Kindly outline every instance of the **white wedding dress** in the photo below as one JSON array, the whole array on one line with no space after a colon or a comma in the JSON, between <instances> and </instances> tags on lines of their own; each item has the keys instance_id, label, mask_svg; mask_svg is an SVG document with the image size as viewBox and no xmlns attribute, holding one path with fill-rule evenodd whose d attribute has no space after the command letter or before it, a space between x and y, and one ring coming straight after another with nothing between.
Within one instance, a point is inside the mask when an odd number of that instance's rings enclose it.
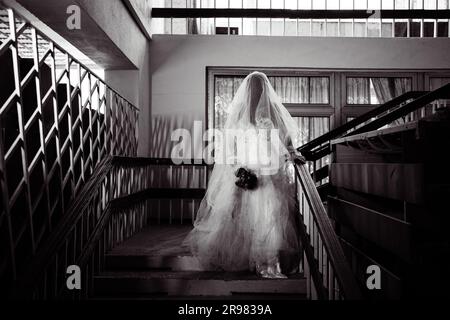
<instances>
[{"instance_id":1,"label":"white wedding dress","mask_svg":"<svg viewBox=\"0 0 450 320\"><path fill-rule=\"evenodd\" d=\"M238 146L232 145L237 141L231 141L232 150L241 150L234 154L224 153L225 148L221 149L227 160L234 159L233 163L222 163L216 162L208 184L207 192L200 205L193 229L185 239L184 244L188 245L193 255L197 257L205 270L241 271L248 270L255 271L261 276L271 278L284 278L286 274L297 272L301 255L301 251L295 223L295 191L293 158L298 156L294 148L299 136L298 127L282 104L264 73L255 72L246 77L237 92L231 106L225 129L246 129L248 133ZM255 189L249 190L238 187L235 183L237 179L234 172L241 167L251 171L257 175L257 185ZM277 128L278 142L258 133ZM270 152L269 160L260 161L260 148L267 148Z\"/></svg>"}]
</instances>

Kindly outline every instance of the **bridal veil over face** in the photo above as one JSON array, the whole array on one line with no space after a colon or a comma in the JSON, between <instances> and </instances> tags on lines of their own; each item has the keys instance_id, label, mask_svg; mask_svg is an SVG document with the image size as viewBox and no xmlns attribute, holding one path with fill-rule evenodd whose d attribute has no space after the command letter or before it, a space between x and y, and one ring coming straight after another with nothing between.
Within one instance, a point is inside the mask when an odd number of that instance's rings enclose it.
<instances>
[{"instance_id":1,"label":"bridal veil over face","mask_svg":"<svg viewBox=\"0 0 450 320\"><path fill-rule=\"evenodd\" d=\"M298 266L298 260L301 252L294 221L295 189L293 179L293 166L289 155L299 141L299 132L298 128L272 87L266 75L259 72L253 72L245 78L233 99L224 130L239 129L254 131L276 130L280 144L276 144L262 136L256 136L257 144L264 145L277 156L276 166L271 168L270 174L262 173L264 168L241 159L241 153L237 153L238 162L231 164L216 164L210 177L206 194L199 207L193 229L184 242L206 270L224 270L228 271L245 270L256 270L259 274L269 277L284 277L283 273L295 271ZM236 187L235 171L241 167L246 167L257 175L257 187L252 190L246 190ZM244 144L246 149L251 148L254 144Z\"/></svg>"},{"instance_id":2,"label":"bridal veil over face","mask_svg":"<svg viewBox=\"0 0 450 320\"><path fill-rule=\"evenodd\" d=\"M300 131L296 123L282 103L265 74L260 72L253 72L246 77L241 84L234 97L231 104L228 117L225 123L225 129L247 129L251 128L264 129L279 129L280 140L287 146L299 147L300 139Z\"/></svg>"}]
</instances>

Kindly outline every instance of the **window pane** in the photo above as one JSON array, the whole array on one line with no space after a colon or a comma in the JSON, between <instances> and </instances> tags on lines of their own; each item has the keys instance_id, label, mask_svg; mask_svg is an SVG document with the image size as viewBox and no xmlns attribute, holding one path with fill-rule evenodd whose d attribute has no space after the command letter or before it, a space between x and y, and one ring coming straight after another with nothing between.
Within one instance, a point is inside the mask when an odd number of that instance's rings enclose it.
<instances>
[{"instance_id":1,"label":"window pane","mask_svg":"<svg viewBox=\"0 0 450 320\"><path fill-rule=\"evenodd\" d=\"M368 0L368 9L381 9L381 1L379 0Z\"/></svg>"},{"instance_id":2,"label":"window pane","mask_svg":"<svg viewBox=\"0 0 450 320\"><path fill-rule=\"evenodd\" d=\"M170 32L170 24L169 24L167 29L166 25L166 21L169 21L170 23L170 19L160 18L152 18L151 25L152 30L151 28L153 34L169 34Z\"/></svg>"},{"instance_id":3,"label":"window pane","mask_svg":"<svg viewBox=\"0 0 450 320\"><path fill-rule=\"evenodd\" d=\"M438 9L449 9L449 3L450 1L448 0L438 0Z\"/></svg>"},{"instance_id":4,"label":"window pane","mask_svg":"<svg viewBox=\"0 0 450 320\"><path fill-rule=\"evenodd\" d=\"M347 104L369 104L370 100L369 78L347 78Z\"/></svg>"},{"instance_id":5,"label":"window pane","mask_svg":"<svg viewBox=\"0 0 450 320\"><path fill-rule=\"evenodd\" d=\"M172 0L172 8L186 8L186 4L187 4L186 0Z\"/></svg>"},{"instance_id":6,"label":"window pane","mask_svg":"<svg viewBox=\"0 0 450 320\"><path fill-rule=\"evenodd\" d=\"M187 18L187 33L190 34L199 34L200 32L200 19L192 18Z\"/></svg>"},{"instance_id":7,"label":"window pane","mask_svg":"<svg viewBox=\"0 0 450 320\"><path fill-rule=\"evenodd\" d=\"M228 19L226 18L216 18L216 34L228 34Z\"/></svg>"},{"instance_id":8,"label":"window pane","mask_svg":"<svg viewBox=\"0 0 450 320\"><path fill-rule=\"evenodd\" d=\"M434 22L426 21L423 24L423 29L424 27L423 33L423 37L434 37Z\"/></svg>"},{"instance_id":9,"label":"window pane","mask_svg":"<svg viewBox=\"0 0 450 320\"><path fill-rule=\"evenodd\" d=\"M230 34L236 34L241 35L242 33L242 19L240 18L230 18Z\"/></svg>"},{"instance_id":10,"label":"window pane","mask_svg":"<svg viewBox=\"0 0 450 320\"><path fill-rule=\"evenodd\" d=\"M243 34L246 35L256 35L256 18L244 18L243 21Z\"/></svg>"},{"instance_id":11,"label":"window pane","mask_svg":"<svg viewBox=\"0 0 450 320\"><path fill-rule=\"evenodd\" d=\"M370 78L357 78L349 77L347 80L347 104L383 104L404 93L411 91L411 78L382 78L378 77Z\"/></svg>"},{"instance_id":12,"label":"window pane","mask_svg":"<svg viewBox=\"0 0 450 320\"><path fill-rule=\"evenodd\" d=\"M200 4L201 6L201 8L214 8L214 1L212 0L201 0Z\"/></svg>"},{"instance_id":13,"label":"window pane","mask_svg":"<svg viewBox=\"0 0 450 320\"><path fill-rule=\"evenodd\" d=\"M430 78L430 82L429 87L430 85L430 90L435 90L445 85L450 83L450 77L441 77L437 78ZM437 108L446 107L450 107L450 99L442 99L432 103L434 111Z\"/></svg>"},{"instance_id":14,"label":"window pane","mask_svg":"<svg viewBox=\"0 0 450 320\"><path fill-rule=\"evenodd\" d=\"M215 0L215 7L218 8L228 8L228 0Z\"/></svg>"},{"instance_id":15,"label":"window pane","mask_svg":"<svg viewBox=\"0 0 450 320\"><path fill-rule=\"evenodd\" d=\"M413 20L410 24L410 37L420 37L421 24L420 20Z\"/></svg>"},{"instance_id":16,"label":"window pane","mask_svg":"<svg viewBox=\"0 0 450 320\"><path fill-rule=\"evenodd\" d=\"M284 8L284 4L283 2L285 1L271 1L271 8L274 9L282 9Z\"/></svg>"},{"instance_id":17,"label":"window pane","mask_svg":"<svg viewBox=\"0 0 450 320\"><path fill-rule=\"evenodd\" d=\"M319 103L328 104L329 102L329 78L327 77L311 77L310 80L310 103L314 103L312 104Z\"/></svg>"},{"instance_id":18,"label":"window pane","mask_svg":"<svg viewBox=\"0 0 450 320\"><path fill-rule=\"evenodd\" d=\"M384 37L392 37L392 33L393 23L391 22L383 22L381 28L381 36Z\"/></svg>"},{"instance_id":19,"label":"window pane","mask_svg":"<svg viewBox=\"0 0 450 320\"><path fill-rule=\"evenodd\" d=\"M329 130L329 117L292 117L297 121L298 126L301 130L301 135L300 140L302 145L328 132Z\"/></svg>"},{"instance_id":20,"label":"window pane","mask_svg":"<svg viewBox=\"0 0 450 320\"><path fill-rule=\"evenodd\" d=\"M327 32L327 36L334 36L332 37L338 36L338 21L333 20L331 21L327 21L327 28L326 26Z\"/></svg>"},{"instance_id":21,"label":"window pane","mask_svg":"<svg viewBox=\"0 0 450 320\"><path fill-rule=\"evenodd\" d=\"M382 9L389 10L395 9L394 8L394 0L382 0Z\"/></svg>"},{"instance_id":22,"label":"window pane","mask_svg":"<svg viewBox=\"0 0 450 320\"><path fill-rule=\"evenodd\" d=\"M257 6L256 1L258 0L243 0L243 7L246 8L256 8Z\"/></svg>"},{"instance_id":23,"label":"window pane","mask_svg":"<svg viewBox=\"0 0 450 320\"><path fill-rule=\"evenodd\" d=\"M313 1L307 0L299 0L298 5L298 9L303 10L313 9L311 7L311 2ZM352 1L354 0L350 0Z\"/></svg>"},{"instance_id":24,"label":"window pane","mask_svg":"<svg viewBox=\"0 0 450 320\"><path fill-rule=\"evenodd\" d=\"M243 77L224 77L215 77L215 89L214 110L214 114L215 128L223 128L229 111L229 107L236 92L243 80Z\"/></svg>"},{"instance_id":25,"label":"window pane","mask_svg":"<svg viewBox=\"0 0 450 320\"><path fill-rule=\"evenodd\" d=\"M445 85L446 84L450 83L450 77L442 77L436 78L438 77L432 77L434 78L430 78L430 90L435 90Z\"/></svg>"},{"instance_id":26,"label":"window pane","mask_svg":"<svg viewBox=\"0 0 450 320\"><path fill-rule=\"evenodd\" d=\"M354 26L354 36L357 37L365 37L366 35L366 21L364 20L355 19Z\"/></svg>"},{"instance_id":27,"label":"window pane","mask_svg":"<svg viewBox=\"0 0 450 320\"><path fill-rule=\"evenodd\" d=\"M173 18L172 21L172 34L187 34L187 19L185 18Z\"/></svg>"},{"instance_id":28,"label":"window pane","mask_svg":"<svg viewBox=\"0 0 450 320\"><path fill-rule=\"evenodd\" d=\"M242 8L242 2L243 4L242 0L230 0L230 8Z\"/></svg>"},{"instance_id":29,"label":"window pane","mask_svg":"<svg viewBox=\"0 0 450 320\"><path fill-rule=\"evenodd\" d=\"M284 19L272 19L271 23L272 25L271 35L274 36L283 36L284 34Z\"/></svg>"},{"instance_id":30,"label":"window pane","mask_svg":"<svg viewBox=\"0 0 450 320\"><path fill-rule=\"evenodd\" d=\"M270 35L270 19L266 18L258 18L257 21L257 35Z\"/></svg>"},{"instance_id":31,"label":"window pane","mask_svg":"<svg viewBox=\"0 0 450 320\"><path fill-rule=\"evenodd\" d=\"M380 32L381 24L377 21L369 20L368 25L368 32L367 36L370 37L378 37L380 36Z\"/></svg>"},{"instance_id":32,"label":"window pane","mask_svg":"<svg viewBox=\"0 0 450 320\"><path fill-rule=\"evenodd\" d=\"M334 10L338 10L339 8L339 0L327 0L327 9Z\"/></svg>"},{"instance_id":33,"label":"window pane","mask_svg":"<svg viewBox=\"0 0 450 320\"><path fill-rule=\"evenodd\" d=\"M326 35L325 30L325 21L315 20L313 20L312 25L312 36L324 36Z\"/></svg>"},{"instance_id":34,"label":"window pane","mask_svg":"<svg viewBox=\"0 0 450 320\"><path fill-rule=\"evenodd\" d=\"M258 0L257 2L258 8L268 8L266 9L270 8L271 0Z\"/></svg>"},{"instance_id":35,"label":"window pane","mask_svg":"<svg viewBox=\"0 0 450 320\"><path fill-rule=\"evenodd\" d=\"M298 1L296 0L285 0L285 9L297 9L298 7L297 8Z\"/></svg>"},{"instance_id":36,"label":"window pane","mask_svg":"<svg viewBox=\"0 0 450 320\"><path fill-rule=\"evenodd\" d=\"M296 36L297 34L297 21L295 20L287 19L285 22L285 35L288 36Z\"/></svg>"},{"instance_id":37,"label":"window pane","mask_svg":"<svg viewBox=\"0 0 450 320\"><path fill-rule=\"evenodd\" d=\"M293 117L300 129L299 136L295 139L300 142L300 146L328 132L330 128L329 122L330 122L328 117ZM319 160L315 161L315 163L311 162L307 163L308 169L311 173L314 169L314 164L318 168L324 167L330 163L330 158L331 157L327 156ZM321 184L328 182L328 177L317 183Z\"/></svg>"},{"instance_id":38,"label":"window pane","mask_svg":"<svg viewBox=\"0 0 450 320\"><path fill-rule=\"evenodd\" d=\"M434 10L438 8L436 6L437 4L437 0L424 0L424 9L430 10Z\"/></svg>"},{"instance_id":39,"label":"window pane","mask_svg":"<svg viewBox=\"0 0 450 320\"><path fill-rule=\"evenodd\" d=\"M423 1L425 0L410 0L410 8L413 9L423 9Z\"/></svg>"},{"instance_id":40,"label":"window pane","mask_svg":"<svg viewBox=\"0 0 450 320\"><path fill-rule=\"evenodd\" d=\"M309 84L308 77L269 77L269 80L274 88L276 92L280 97L283 103L308 103L309 99Z\"/></svg>"},{"instance_id":41,"label":"window pane","mask_svg":"<svg viewBox=\"0 0 450 320\"><path fill-rule=\"evenodd\" d=\"M395 0L395 9L409 9L409 0Z\"/></svg>"},{"instance_id":42,"label":"window pane","mask_svg":"<svg viewBox=\"0 0 450 320\"><path fill-rule=\"evenodd\" d=\"M314 11L315 10L324 10L326 6L326 1L324 0L315 0L313 1L312 2Z\"/></svg>"},{"instance_id":43,"label":"window pane","mask_svg":"<svg viewBox=\"0 0 450 320\"><path fill-rule=\"evenodd\" d=\"M407 37L407 22L403 21L400 21L396 20L395 23L395 37Z\"/></svg>"},{"instance_id":44,"label":"window pane","mask_svg":"<svg viewBox=\"0 0 450 320\"><path fill-rule=\"evenodd\" d=\"M340 9L355 9L353 8L353 4L355 1L353 0L340 0Z\"/></svg>"},{"instance_id":45,"label":"window pane","mask_svg":"<svg viewBox=\"0 0 450 320\"><path fill-rule=\"evenodd\" d=\"M345 37L351 37L353 36L352 23L353 22L347 21L341 21L340 26L340 36Z\"/></svg>"},{"instance_id":46,"label":"window pane","mask_svg":"<svg viewBox=\"0 0 450 320\"><path fill-rule=\"evenodd\" d=\"M299 20L298 25L298 35L301 36L310 36L311 34L311 24L309 20Z\"/></svg>"},{"instance_id":47,"label":"window pane","mask_svg":"<svg viewBox=\"0 0 450 320\"><path fill-rule=\"evenodd\" d=\"M200 33L203 34L215 34L214 25L214 18L201 18L200 21Z\"/></svg>"},{"instance_id":48,"label":"window pane","mask_svg":"<svg viewBox=\"0 0 450 320\"><path fill-rule=\"evenodd\" d=\"M438 30L437 31L437 36L440 37L448 37L449 35L448 31L449 23L448 21L439 21L437 26Z\"/></svg>"}]
</instances>

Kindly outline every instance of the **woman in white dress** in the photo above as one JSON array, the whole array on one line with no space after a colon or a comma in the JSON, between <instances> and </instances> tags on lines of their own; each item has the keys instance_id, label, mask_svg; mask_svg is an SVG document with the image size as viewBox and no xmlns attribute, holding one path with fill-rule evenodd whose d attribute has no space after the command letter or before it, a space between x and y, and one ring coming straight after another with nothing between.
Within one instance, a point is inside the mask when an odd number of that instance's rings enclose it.
<instances>
[{"instance_id":1,"label":"woman in white dress","mask_svg":"<svg viewBox=\"0 0 450 320\"><path fill-rule=\"evenodd\" d=\"M300 136L298 127L278 97L265 74L258 72L253 72L245 78L233 99L225 126L225 133L221 146L215 145L215 165L208 184L206 194L200 205L193 229L185 239L184 244L188 245L193 255L197 257L205 270L242 271L247 270L256 271L260 276L268 278L285 278L287 274L297 272L301 255L301 246L298 238L295 221L295 191L293 161L297 159L303 162L303 158L296 150ZM219 161L219 153L221 159L225 159L224 164Z\"/></svg>"}]
</instances>

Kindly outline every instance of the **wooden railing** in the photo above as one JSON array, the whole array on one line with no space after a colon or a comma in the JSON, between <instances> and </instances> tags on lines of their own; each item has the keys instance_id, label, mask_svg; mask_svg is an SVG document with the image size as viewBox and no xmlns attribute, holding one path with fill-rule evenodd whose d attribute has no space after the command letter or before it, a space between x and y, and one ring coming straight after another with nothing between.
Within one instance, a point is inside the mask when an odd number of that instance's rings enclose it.
<instances>
[{"instance_id":1,"label":"wooden railing","mask_svg":"<svg viewBox=\"0 0 450 320\"><path fill-rule=\"evenodd\" d=\"M308 161L312 161L315 164L317 160L327 157L331 154L331 147L330 142L335 139L346 136L378 129L395 121L401 119L403 123L412 120L417 120L425 115L421 115L418 111L435 101L441 99L448 99L450 95L450 83L438 89L431 92L419 91L412 91L395 98L380 106L338 127L315 139L303 145L298 149L305 157ZM318 168L314 165L312 175L314 181L318 182L328 176L329 166ZM327 186L319 186L323 188ZM413 115L410 117L406 116Z\"/></svg>"},{"instance_id":2,"label":"wooden railing","mask_svg":"<svg viewBox=\"0 0 450 320\"><path fill-rule=\"evenodd\" d=\"M204 196L204 188L187 188L177 189L175 185L168 186L162 182L160 176L164 174L164 167L168 167L172 173L179 169L184 170L186 175L191 177L198 167L207 168L204 163L178 166L173 165L170 159L152 159L109 156L100 162L89 181L84 186L62 222L53 232L32 261L23 275L14 285L14 289L11 294L13 298L47 299L86 299L92 294L93 277L103 269L105 252L134 234L153 221L150 218L150 200L157 198L200 199ZM71 265L80 267L82 278L81 290L69 291L66 285L66 268Z\"/></svg>"},{"instance_id":3,"label":"wooden railing","mask_svg":"<svg viewBox=\"0 0 450 320\"><path fill-rule=\"evenodd\" d=\"M321 158L330 153L329 144L326 144L330 141L345 134L372 119L379 116L393 108L397 108L401 104L405 103L409 100L417 98L426 93L419 91L412 91L406 93L391 100L380 106L375 108L348 122L318 137L303 145L298 149L308 160L313 161Z\"/></svg>"},{"instance_id":4,"label":"wooden railing","mask_svg":"<svg viewBox=\"0 0 450 320\"><path fill-rule=\"evenodd\" d=\"M305 276L307 281L307 294L309 299L332 300L353 300L362 298L361 291L353 274L349 264L345 256L339 240L334 230L310 173L304 165L298 164L295 167L298 212L297 217L297 224L304 253L303 263Z\"/></svg>"},{"instance_id":5,"label":"wooden railing","mask_svg":"<svg viewBox=\"0 0 450 320\"><path fill-rule=\"evenodd\" d=\"M27 20L12 9L3 7L0 2L0 17L6 28L0 29L0 183L1 193L0 230L0 293L2 294L17 280L46 240L56 229L61 221L65 218L74 199L80 197L81 188L88 182L96 167L109 155L136 156L138 140L137 131L139 110L74 57L36 28L34 22Z\"/></svg>"}]
</instances>

